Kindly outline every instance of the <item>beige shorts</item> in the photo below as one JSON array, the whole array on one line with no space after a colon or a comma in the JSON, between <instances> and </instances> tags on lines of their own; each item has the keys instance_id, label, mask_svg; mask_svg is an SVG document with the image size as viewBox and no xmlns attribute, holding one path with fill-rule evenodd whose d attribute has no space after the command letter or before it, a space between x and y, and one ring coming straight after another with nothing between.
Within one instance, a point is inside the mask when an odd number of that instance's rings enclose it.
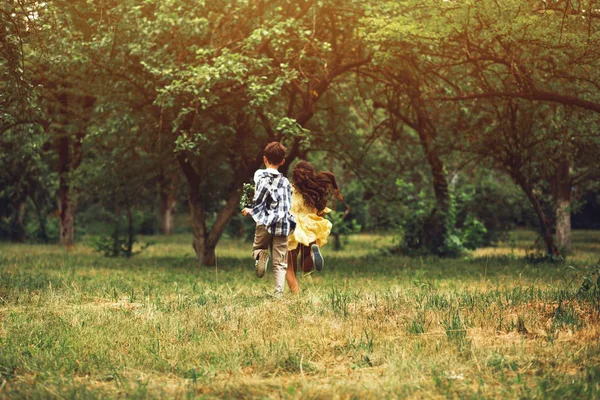
<instances>
[{"instance_id":1,"label":"beige shorts","mask_svg":"<svg viewBox=\"0 0 600 400\"><path fill-rule=\"evenodd\" d=\"M287 268L288 236L273 236L268 233L265 225L257 225L256 227L254 240L252 250L252 255L254 259L257 259L259 252L271 248L271 254L273 266L275 270L282 268Z\"/></svg>"}]
</instances>

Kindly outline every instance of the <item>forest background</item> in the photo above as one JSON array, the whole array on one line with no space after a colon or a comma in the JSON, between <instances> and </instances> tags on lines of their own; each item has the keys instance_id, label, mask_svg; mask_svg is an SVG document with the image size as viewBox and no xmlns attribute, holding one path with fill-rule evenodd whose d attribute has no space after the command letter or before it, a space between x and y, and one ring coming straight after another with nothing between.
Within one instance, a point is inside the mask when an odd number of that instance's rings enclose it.
<instances>
[{"instance_id":1,"label":"forest background","mask_svg":"<svg viewBox=\"0 0 600 400\"><path fill-rule=\"evenodd\" d=\"M436 398L600 398L600 1L591 0L360 0L6 0L0 3L0 398ZM331 204L332 238L323 249L325 269L300 276L301 294L272 299L270 279L255 280L249 252L254 223L240 216L241 189L261 166L264 145L277 139L289 148L285 174L302 158L336 174L344 199Z\"/></svg>"},{"instance_id":2,"label":"forest background","mask_svg":"<svg viewBox=\"0 0 600 400\"><path fill-rule=\"evenodd\" d=\"M114 254L131 255L135 235L191 230L198 264L215 265L215 248L222 236L248 236L253 229L238 216L241 187L261 165L261 152L267 142L279 139L290 148L284 173L299 159L311 159L319 168L335 171L346 199L332 215L337 246L341 234L359 231L393 232L398 238L396 251L451 256L501 240L515 226L531 227L539 232L539 254L552 257L569 253L571 228L599 228L600 11L594 1L503 1L259 1L10 1L4 2L0 10L1 79L0 116L0 237L14 241L57 241L69 247L87 233L98 247ZM190 216L175 220L176 213Z\"/></svg>"}]
</instances>

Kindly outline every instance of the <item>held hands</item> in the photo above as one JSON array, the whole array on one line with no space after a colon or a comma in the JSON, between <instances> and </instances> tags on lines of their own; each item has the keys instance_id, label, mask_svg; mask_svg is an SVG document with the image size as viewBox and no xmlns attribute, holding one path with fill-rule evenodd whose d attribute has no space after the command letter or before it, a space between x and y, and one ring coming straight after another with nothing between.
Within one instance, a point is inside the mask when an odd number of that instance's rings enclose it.
<instances>
[{"instance_id":1,"label":"held hands","mask_svg":"<svg viewBox=\"0 0 600 400\"><path fill-rule=\"evenodd\" d=\"M242 210L242 214L245 216L249 216L251 211L252 211L252 209L247 207L243 209Z\"/></svg>"}]
</instances>

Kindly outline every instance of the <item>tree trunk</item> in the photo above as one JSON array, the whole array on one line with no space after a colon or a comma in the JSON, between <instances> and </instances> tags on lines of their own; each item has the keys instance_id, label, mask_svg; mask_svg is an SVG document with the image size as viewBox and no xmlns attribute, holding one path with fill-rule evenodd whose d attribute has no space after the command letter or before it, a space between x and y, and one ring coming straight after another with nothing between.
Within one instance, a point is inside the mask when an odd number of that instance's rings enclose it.
<instances>
[{"instance_id":1,"label":"tree trunk","mask_svg":"<svg viewBox=\"0 0 600 400\"><path fill-rule=\"evenodd\" d=\"M202 205L201 196L198 190L190 189L190 198L189 203L192 219L193 243L196 254L197 263L208 266L213 266L216 262L216 256L215 249L227 225L231 219L239 210L239 202L241 198L241 192L237 186L233 187L226 205L220 209L215 221L209 232L206 226L206 215Z\"/></svg>"},{"instance_id":2,"label":"tree trunk","mask_svg":"<svg viewBox=\"0 0 600 400\"><path fill-rule=\"evenodd\" d=\"M23 199L18 202L12 216L10 225L11 227L10 236L11 234L11 242L19 243L23 243L26 238L24 223L24 219L26 207L26 201Z\"/></svg>"},{"instance_id":3,"label":"tree trunk","mask_svg":"<svg viewBox=\"0 0 600 400\"><path fill-rule=\"evenodd\" d=\"M44 215L43 208L41 204L43 200L38 199L35 194L32 198L32 202L35 208L38 221L39 231L38 235L38 239L45 243L48 243L49 239L47 232L46 223L46 216Z\"/></svg>"},{"instance_id":4,"label":"tree trunk","mask_svg":"<svg viewBox=\"0 0 600 400\"><path fill-rule=\"evenodd\" d=\"M551 256L560 254L554 242L550 222L546 215L540 202L532 187L527 183L524 177L518 175L514 176L517 183L524 192L535 210L540 226L540 233L545 243L546 247L547 255Z\"/></svg>"},{"instance_id":5,"label":"tree trunk","mask_svg":"<svg viewBox=\"0 0 600 400\"><path fill-rule=\"evenodd\" d=\"M127 221L128 225L127 236L127 248L126 255L129 259L133 254L133 245L135 241L134 219L130 204L128 201L126 205Z\"/></svg>"},{"instance_id":6,"label":"tree trunk","mask_svg":"<svg viewBox=\"0 0 600 400\"><path fill-rule=\"evenodd\" d=\"M211 250L207 244L206 212L202 204L202 197L197 185L194 187L190 186L189 201L189 206L191 215L191 219L193 236L193 245L196 255L196 262L199 266L207 261L213 261L213 264L207 264L210 265L214 265L214 248ZM211 260L211 253L213 259Z\"/></svg>"},{"instance_id":7,"label":"tree trunk","mask_svg":"<svg viewBox=\"0 0 600 400\"><path fill-rule=\"evenodd\" d=\"M69 246L73 245L75 240L75 206L71 194L71 190L69 182L70 162L70 138L65 134L61 134L56 140L58 159L59 179L58 204L60 220L60 242L62 245Z\"/></svg>"},{"instance_id":8,"label":"tree trunk","mask_svg":"<svg viewBox=\"0 0 600 400\"><path fill-rule=\"evenodd\" d=\"M342 247L341 238L339 233L332 233L332 234L334 238L334 250L338 251L342 249Z\"/></svg>"},{"instance_id":9,"label":"tree trunk","mask_svg":"<svg viewBox=\"0 0 600 400\"><path fill-rule=\"evenodd\" d=\"M60 244L67 246L72 246L75 242L75 229L76 207L75 201L71 198L69 189L68 187L59 192L59 201L60 207L59 211L60 219Z\"/></svg>"},{"instance_id":10,"label":"tree trunk","mask_svg":"<svg viewBox=\"0 0 600 400\"><path fill-rule=\"evenodd\" d=\"M234 187L230 193L229 199L224 207L220 209L216 219L208 234L203 255L203 264L210 266L215 265L216 260L215 251L216 246L229 222L234 215L239 212L239 204L242 194L240 188L241 184Z\"/></svg>"},{"instance_id":11,"label":"tree trunk","mask_svg":"<svg viewBox=\"0 0 600 400\"><path fill-rule=\"evenodd\" d=\"M170 235L174 233L174 214L176 201L175 190L175 183L172 181L170 181L167 187L163 187L163 183L161 183L160 197L160 201L161 223L161 232L166 235Z\"/></svg>"},{"instance_id":12,"label":"tree trunk","mask_svg":"<svg viewBox=\"0 0 600 400\"><path fill-rule=\"evenodd\" d=\"M70 173L78 168L82 162L83 150L83 139L85 136L89 119L88 114L91 110L95 102L95 97L85 96L77 99L75 103L82 106L83 114L83 118L73 139L65 130L59 128L55 142L58 155L59 189L58 194L60 222L60 243L66 246L74 245L76 233L76 220L77 207L75 196L70 180ZM73 117L70 113L68 107L74 105L69 103L69 96L65 93L60 93L56 96L61 106L55 111L57 118L57 124L64 126L68 125Z\"/></svg>"},{"instance_id":13,"label":"tree trunk","mask_svg":"<svg viewBox=\"0 0 600 400\"><path fill-rule=\"evenodd\" d=\"M443 162L435 150L430 149L426 151L426 157L430 167L433 179L433 185L436 201L436 205L425 225L424 242L425 247L437 254L442 249L448 230L448 214L450 210L450 194L447 179L444 170Z\"/></svg>"},{"instance_id":14,"label":"tree trunk","mask_svg":"<svg viewBox=\"0 0 600 400\"><path fill-rule=\"evenodd\" d=\"M557 171L556 178L555 196L556 204L556 240L562 251L567 252L571 251L571 215L570 211L571 197L571 190L570 167L568 160L564 159L559 166Z\"/></svg>"},{"instance_id":15,"label":"tree trunk","mask_svg":"<svg viewBox=\"0 0 600 400\"><path fill-rule=\"evenodd\" d=\"M238 174L235 182L233 183L227 203L221 208L213 225L208 232L206 222L206 212L203 203L202 195L199 190L200 184L200 177L191 164L183 154L179 154L178 160L189 186L189 204L192 222L193 240L193 245L196 255L197 264L211 266L215 265L216 261L215 249L227 225L235 213L239 212L239 202L241 198L241 186L243 182L249 181L252 175L262 162L262 155L257 157L246 165L244 169Z\"/></svg>"},{"instance_id":16,"label":"tree trunk","mask_svg":"<svg viewBox=\"0 0 600 400\"><path fill-rule=\"evenodd\" d=\"M448 224L448 215L451 203L449 187L442 160L434 143L435 132L425 112L419 96L415 98L416 104L413 105L417 113L417 122L416 129L428 163L432 174L434 194L436 199L436 205L431 214L425 222L423 236L423 247L436 254L441 255L445 240L449 229Z\"/></svg>"},{"instance_id":17,"label":"tree trunk","mask_svg":"<svg viewBox=\"0 0 600 400\"><path fill-rule=\"evenodd\" d=\"M435 142L436 130L428 114L427 108L419 87L419 82L409 79L406 90L409 92L412 109L416 115L416 120L412 120L398 111L394 106L389 106L389 111L400 119L417 133L432 175L434 193L436 201L435 207L424 223L421 246L435 254L442 255L445 242L450 226L449 215L451 204L450 192L446 174L444 170L444 165Z\"/></svg>"},{"instance_id":18,"label":"tree trunk","mask_svg":"<svg viewBox=\"0 0 600 400\"><path fill-rule=\"evenodd\" d=\"M227 225L231 219L239 210L239 203L241 196L240 185L234 185L232 189L228 200L224 207L220 209L215 221L210 230L207 230L206 221L206 213L202 201L202 195L198 189L198 185L188 181L190 185L189 205L191 214L193 237L193 245L196 255L196 260L199 265L213 266L216 262L216 258L215 249ZM254 171L257 167L252 162L245 172L250 171ZM241 177L245 177L251 173L240 174Z\"/></svg>"}]
</instances>

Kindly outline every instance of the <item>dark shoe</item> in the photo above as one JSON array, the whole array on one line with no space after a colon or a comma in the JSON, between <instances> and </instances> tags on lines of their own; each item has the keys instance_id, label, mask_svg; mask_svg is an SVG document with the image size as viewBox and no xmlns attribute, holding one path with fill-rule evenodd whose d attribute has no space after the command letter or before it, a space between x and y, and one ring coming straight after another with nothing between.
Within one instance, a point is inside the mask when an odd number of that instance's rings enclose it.
<instances>
[{"instance_id":1,"label":"dark shoe","mask_svg":"<svg viewBox=\"0 0 600 400\"><path fill-rule=\"evenodd\" d=\"M269 255L268 250L261 250L257 259L255 263L255 271L256 275L258 278L262 278L265 274L267 267L269 259Z\"/></svg>"},{"instance_id":2,"label":"dark shoe","mask_svg":"<svg viewBox=\"0 0 600 400\"><path fill-rule=\"evenodd\" d=\"M324 260L321 254L319 247L315 244L314 243L311 247L311 256L313 260L314 265L317 271L321 271L322 269L324 264Z\"/></svg>"}]
</instances>

